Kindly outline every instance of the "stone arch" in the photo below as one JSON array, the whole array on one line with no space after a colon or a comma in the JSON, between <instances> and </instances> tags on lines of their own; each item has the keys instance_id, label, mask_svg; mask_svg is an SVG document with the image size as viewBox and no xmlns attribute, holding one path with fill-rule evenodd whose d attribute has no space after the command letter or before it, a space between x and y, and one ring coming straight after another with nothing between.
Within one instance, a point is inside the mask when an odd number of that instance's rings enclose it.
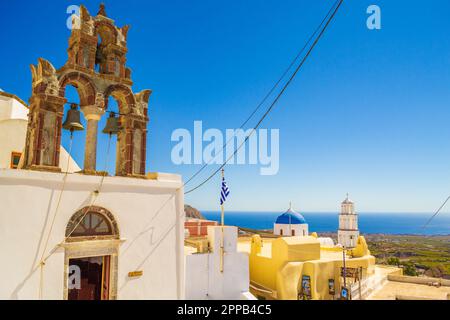
<instances>
[{"instance_id":1,"label":"stone arch","mask_svg":"<svg viewBox=\"0 0 450 320\"><path fill-rule=\"evenodd\" d=\"M59 96L64 98L65 94L65 90L66 86L70 84L75 87L79 95L80 102L80 106L86 106L95 104L96 94L96 90L95 86L91 80L86 76L80 73L76 72L72 72L62 76L59 81L60 88L59 89Z\"/></svg>"},{"instance_id":2,"label":"stone arch","mask_svg":"<svg viewBox=\"0 0 450 320\"><path fill-rule=\"evenodd\" d=\"M105 109L109 108L108 107L108 100L109 96L113 97L117 100L119 108L119 112L122 114L126 114L135 113L135 109L136 101L132 91L129 87L121 84L116 84L108 87L104 92Z\"/></svg>"},{"instance_id":3,"label":"stone arch","mask_svg":"<svg viewBox=\"0 0 450 320\"><path fill-rule=\"evenodd\" d=\"M95 34L96 36L100 36L103 42L104 41L106 45L107 44L116 44L118 33L115 27L110 23L108 21L100 20L101 21L96 21L94 25L95 29Z\"/></svg>"},{"instance_id":4,"label":"stone arch","mask_svg":"<svg viewBox=\"0 0 450 320\"><path fill-rule=\"evenodd\" d=\"M136 98L131 89L125 85L119 84L109 86L105 91L104 96L105 105L107 109L109 95L112 96L117 100L120 114L119 118L120 130L117 136L116 169L116 175L123 176L141 176L145 174L146 150L146 136L147 132L146 128L147 120L147 116L139 112L136 107ZM147 99L145 92L144 97L138 99Z\"/></svg>"},{"instance_id":5,"label":"stone arch","mask_svg":"<svg viewBox=\"0 0 450 320\"><path fill-rule=\"evenodd\" d=\"M118 270L118 259L120 242L117 241L120 237L117 221L111 212L105 208L98 206L88 206L79 210L71 216L66 226L65 234L66 238L65 241L68 245L64 247L64 298L67 299L69 298L70 287L68 287L71 262L72 259L99 257L105 257L102 263L106 271L101 273L101 276L108 276L107 287L108 290L105 296L101 296L113 300L117 298ZM99 217L108 222L112 231L106 235L99 233L90 233L94 235L79 234L75 236L70 236L71 231L75 229L77 225L85 223L85 217L92 214L97 216L96 222L100 221ZM93 221L91 217L90 221ZM104 284L102 279L102 285Z\"/></svg>"},{"instance_id":6,"label":"stone arch","mask_svg":"<svg viewBox=\"0 0 450 320\"><path fill-rule=\"evenodd\" d=\"M32 79L32 97L30 98L29 119L24 155L23 168L60 172L59 160L64 112L64 107L67 102L65 88L69 84L75 87L79 96L81 111L86 121L85 165L82 171L85 174L97 174L96 167L97 125L108 106L108 97L113 96L118 102L120 115L119 120L120 130L117 136L116 175L142 177L145 173L145 157L148 116L148 101L151 91L144 90L134 95L132 91L131 69L126 66L128 25L119 29L106 15L103 5L95 18L91 16L85 7L80 6L79 28L73 28L69 40L68 59L65 65L57 71L48 60L40 58L37 65L31 65Z\"/></svg>"},{"instance_id":7,"label":"stone arch","mask_svg":"<svg viewBox=\"0 0 450 320\"><path fill-rule=\"evenodd\" d=\"M98 206L88 206L79 210L74 214L72 216L67 224L65 234L66 237L71 238L71 237L76 229L89 214L95 214L100 216L105 219L105 220L109 225L112 232L105 237L119 239L120 235L118 224L114 216L110 211L105 208ZM72 237L72 239L76 239L81 237Z\"/></svg>"},{"instance_id":8,"label":"stone arch","mask_svg":"<svg viewBox=\"0 0 450 320\"><path fill-rule=\"evenodd\" d=\"M96 47L95 62L94 66L99 73L113 75L117 77L124 77L126 69L125 66L126 59L125 57L126 49L121 48L118 42L119 34L118 30L111 22L103 20L97 20L94 25L95 28L94 33L97 43Z\"/></svg>"}]
</instances>

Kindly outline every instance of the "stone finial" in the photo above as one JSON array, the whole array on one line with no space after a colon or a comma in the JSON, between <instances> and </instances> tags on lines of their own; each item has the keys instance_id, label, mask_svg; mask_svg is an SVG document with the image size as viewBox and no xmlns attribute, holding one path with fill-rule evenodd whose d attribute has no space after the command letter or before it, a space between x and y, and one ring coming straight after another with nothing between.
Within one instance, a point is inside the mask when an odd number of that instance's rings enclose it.
<instances>
[{"instance_id":1,"label":"stone finial","mask_svg":"<svg viewBox=\"0 0 450 320\"><path fill-rule=\"evenodd\" d=\"M127 40L127 36L130 26L128 25L123 26L121 29L120 29L124 38L125 42Z\"/></svg>"},{"instance_id":2,"label":"stone finial","mask_svg":"<svg viewBox=\"0 0 450 320\"><path fill-rule=\"evenodd\" d=\"M151 95L152 91L153 90L147 89L145 89L141 91L140 92L135 94L136 101L139 102L148 103L150 95Z\"/></svg>"},{"instance_id":3,"label":"stone finial","mask_svg":"<svg viewBox=\"0 0 450 320\"><path fill-rule=\"evenodd\" d=\"M136 112L140 115L146 115L146 111L148 108L148 104L149 98L152 92L151 90L147 89L145 89L140 92L135 94L136 106Z\"/></svg>"},{"instance_id":4,"label":"stone finial","mask_svg":"<svg viewBox=\"0 0 450 320\"><path fill-rule=\"evenodd\" d=\"M90 15L87 9L84 5L80 5L80 15L82 20L85 21L89 21L90 19Z\"/></svg>"},{"instance_id":5,"label":"stone finial","mask_svg":"<svg viewBox=\"0 0 450 320\"><path fill-rule=\"evenodd\" d=\"M103 3L101 3L97 15L101 15L102 16L107 17L105 9L105 4Z\"/></svg>"},{"instance_id":6,"label":"stone finial","mask_svg":"<svg viewBox=\"0 0 450 320\"><path fill-rule=\"evenodd\" d=\"M42 58L38 58L38 68L39 72L43 77L47 77L56 76L56 70L52 64L49 61Z\"/></svg>"},{"instance_id":7,"label":"stone finial","mask_svg":"<svg viewBox=\"0 0 450 320\"><path fill-rule=\"evenodd\" d=\"M32 85L33 89L39 82L45 86L42 87L46 94L56 95L58 91L59 87L58 80L56 74L56 70L50 62L42 58L39 58L37 66L33 65L30 65L31 70L32 74Z\"/></svg>"}]
</instances>

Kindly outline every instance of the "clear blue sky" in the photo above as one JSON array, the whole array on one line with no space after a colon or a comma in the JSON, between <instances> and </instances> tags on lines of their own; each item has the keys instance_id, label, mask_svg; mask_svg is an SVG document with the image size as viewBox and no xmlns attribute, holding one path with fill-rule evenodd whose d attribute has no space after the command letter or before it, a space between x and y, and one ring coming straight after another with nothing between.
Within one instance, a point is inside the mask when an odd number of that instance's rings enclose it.
<instances>
[{"instance_id":1,"label":"clear blue sky","mask_svg":"<svg viewBox=\"0 0 450 320\"><path fill-rule=\"evenodd\" d=\"M450 53L449 20L450 4L449 0L415 1L347 0L300 73L262 127L280 129L280 170L276 176L259 176L259 166L230 166L226 172L231 194L226 207L231 210L284 210L291 200L299 211L336 211L346 192L350 193L360 211L434 211L450 192ZM209 1L205 0L179 1L105 1L107 14L120 26L130 24L127 65L133 69L134 90L151 89L147 171L175 172L187 179L199 166L177 166L171 163L171 132L177 128L192 129L194 120L202 120L204 128L237 128L272 85L332 4L332 0ZM44 56L58 69L66 60L69 31L66 27L66 9L73 1L50 1L45 5L37 1L2 1L0 27L2 46L0 53L0 88L29 100L31 87L29 64ZM187 198L185 202L204 210L218 210L219 181L218 177ZM380 5L382 15L382 29L374 32L366 28L366 8L371 4ZM75 138L74 157L81 165L83 157L83 133ZM99 147L98 169L103 169L106 139L102 134ZM91 14L97 13L99 1L84 1ZM192 186L216 168L210 167ZM77 99L73 90L68 92L69 98Z\"/></svg>"}]
</instances>

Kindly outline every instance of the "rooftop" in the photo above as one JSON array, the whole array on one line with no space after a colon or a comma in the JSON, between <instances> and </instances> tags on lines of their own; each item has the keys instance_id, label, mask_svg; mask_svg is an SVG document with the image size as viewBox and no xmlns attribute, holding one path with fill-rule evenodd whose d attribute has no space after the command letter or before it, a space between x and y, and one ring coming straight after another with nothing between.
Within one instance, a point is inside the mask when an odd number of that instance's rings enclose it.
<instances>
[{"instance_id":1,"label":"rooftop","mask_svg":"<svg viewBox=\"0 0 450 320\"><path fill-rule=\"evenodd\" d=\"M382 288L371 295L368 299L375 300L391 300L402 299L415 300L413 299L422 300L432 299L435 300L447 300L447 295L450 295L450 286L443 286L437 287L432 285L424 284L402 282L389 280Z\"/></svg>"},{"instance_id":2,"label":"rooftop","mask_svg":"<svg viewBox=\"0 0 450 320\"><path fill-rule=\"evenodd\" d=\"M330 248L321 246L320 253L320 260L342 260L342 250L338 248ZM318 241L312 237L281 237L289 245L293 245L313 243ZM272 258L272 242L279 238L262 238L263 247L262 246L260 255L268 258ZM250 254L251 250L251 237L238 237L238 252L246 252ZM349 261L352 258L348 256Z\"/></svg>"},{"instance_id":3,"label":"rooftop","mask_svg":"<svg viewBox=\"0 0 450 320\"><path fill-rule=\"evenodd\" d=\"M26 107L28 108L28 104L20 98L17 96L13 94L5 92L1 90L0 91L0 96L6 97L8 98L12 98L16 100Z\"/></svg>"}]
</instances>

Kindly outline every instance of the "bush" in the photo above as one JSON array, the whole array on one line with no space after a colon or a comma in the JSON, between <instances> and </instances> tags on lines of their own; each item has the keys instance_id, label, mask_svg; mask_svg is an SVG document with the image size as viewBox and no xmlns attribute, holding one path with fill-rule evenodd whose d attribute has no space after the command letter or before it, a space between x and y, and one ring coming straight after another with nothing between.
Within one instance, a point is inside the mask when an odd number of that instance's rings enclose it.
<instances>
[{"instance_id":1,"label":"bush","mask_svg":"<svg viewBox=\"0 0 450 320\"><path fill-rule=\"evenodd\" d=\"M399 258L395 257L389 257L387 260L387 264L389 265L393 265L398 266L400 265L400 261Z\"/></svg>"},{"instance_id":2,"label":"bush","mask_svg":"<svg viewBox=\"0 0 450 320\"><path fill-rule=\"evenodd\" d=\"M417 276L418 274L414 265L412 262L408 262L403 264L403 271L404 275L413 276Z\"/></svg>"}]
</instances>

